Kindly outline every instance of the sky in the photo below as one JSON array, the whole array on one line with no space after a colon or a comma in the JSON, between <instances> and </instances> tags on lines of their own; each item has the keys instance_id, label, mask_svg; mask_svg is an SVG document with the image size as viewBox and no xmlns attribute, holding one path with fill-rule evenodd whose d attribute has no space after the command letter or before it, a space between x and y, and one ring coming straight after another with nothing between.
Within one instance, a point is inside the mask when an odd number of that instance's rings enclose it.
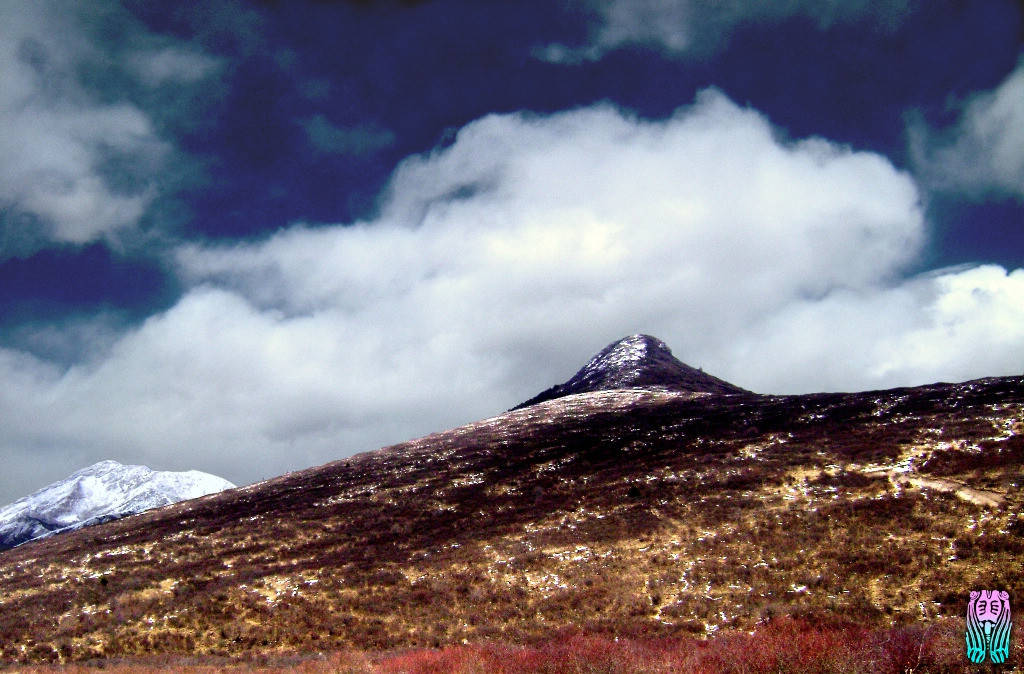
<instances>
[{"instance_id":1,"label":"sky","mask_svg":"<svg viewBox=\"0 0 1024 674\"><path fill-rule=\"evenodd\" d=\"M292 1L0 0L0 456L0 505L105 458L167 470L203 469L242 485L498 414L571 375L605 345L634 332L659 336L682 361L751 390L772 394L867 390L1024 373L1024 4L1008 0L560 0Z\"/></svg>"}]
</instances>

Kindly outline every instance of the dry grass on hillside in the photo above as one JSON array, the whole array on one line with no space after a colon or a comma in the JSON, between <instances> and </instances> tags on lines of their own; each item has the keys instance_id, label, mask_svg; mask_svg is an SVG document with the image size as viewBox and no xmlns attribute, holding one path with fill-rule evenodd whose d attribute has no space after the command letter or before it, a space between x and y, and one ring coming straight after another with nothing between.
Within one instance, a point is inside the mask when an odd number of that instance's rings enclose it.
<instances>
[{"instance_id":1,"label":"dry grass on hillside","mask_svg":"<svg viewBox=\"0 0 1024 674\"><path fill-rule=\"evenodd\" d=\"M531 646L480 644L384 653L347 651L309 655L281 656L230 660L176 656L151 657L102 663L104 670L124 674L153 674L170 670L202 674L221 672L257 673L338 674L542 674L847 674L854 671L887 674L1013 671L1021 664L1024 640L1018 630L1009 661L1001 665L970 665L965 658L963 621L947 620L923 626L870 630L851 623L820 623L782 617L761 625L752 633L725 633L705 641L689 637L637 640L568 633L555 640ZM45 673L88 674L95 671L95 664L88 666L42 666L18 668L14 671Z\"/></svg>"},{"instance_id":2,"label":"dry grass on hillside","mask_svg":"<svg viewBox=\"0 0 1024 674\"><path fill-rule=\"evenodd\" d=\"M906 633L964 615L970 589L999 588L1024 598L1024 520L1020 519L1024 383L1015 379L857 395L689 397L654 393L609 394L554 402L325 467L0 553L0 657L7 662L83 661L159 654L234 657L340 651L379 652L493 643L514 649L541 649L568 630L636 641L698 638L747 629L782 616L822 625L839 617L867 628L898 628ZM489 658L483 646L460 653Z\"/></svg>"}]
</instances>

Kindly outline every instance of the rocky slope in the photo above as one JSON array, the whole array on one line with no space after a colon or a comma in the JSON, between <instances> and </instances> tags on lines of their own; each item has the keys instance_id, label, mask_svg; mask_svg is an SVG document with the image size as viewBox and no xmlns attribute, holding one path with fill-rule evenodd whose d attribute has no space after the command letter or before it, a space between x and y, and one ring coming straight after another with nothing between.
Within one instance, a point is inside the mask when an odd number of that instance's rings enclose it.
<instances>
[{"instance_id":1,"label":"rocky slope","mask_svg":"<svg viewBox=\"0 0 1024 674\"><path fill-rule=\"evenodd\" d=\"M13 547L29 541L142 512L154 508L233 488L233 484L219 477L198 471L178 472L154 471L144 466L125 465L110 460L96 463L11 504L0 510L0 549Z\"/></svg>"}]
</instances>

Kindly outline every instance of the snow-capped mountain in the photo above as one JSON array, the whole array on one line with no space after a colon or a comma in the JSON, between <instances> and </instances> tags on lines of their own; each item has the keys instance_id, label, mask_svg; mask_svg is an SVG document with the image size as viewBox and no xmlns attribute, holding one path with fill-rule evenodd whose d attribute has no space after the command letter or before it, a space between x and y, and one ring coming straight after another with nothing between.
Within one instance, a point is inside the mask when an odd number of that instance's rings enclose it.
<instances>
[{"instance_id":1,"label":"snow-capped mountain","mask_svg":"<svg viewBox=\"0 0 1024 674\"><path fill-rule=\"evenodd\" d=\"M155 471L141 465L124 465L108 459L78 471L65 479L54 483L0 510L0 549L13 547L32 540L145 511L154 508L218 492L236 486L222 478L199 471L176 472Z\"/></svg>"},{"instance_id":2,"label":"snow-capped mountain","mask_svg":"<svg viewBox=\"0 0 1024 674\"><path fill-rule=\"evenodd\" d=\"M596 355L567 382L552 387L520 405L516 409L573 394L613 389L659 387L674 391L701 393L727 394L750 393L744 389L707 374L676 359L669 348L663 341L649 335L635 334L624 338L607 346Z\"/></svg>"}]
</instances>

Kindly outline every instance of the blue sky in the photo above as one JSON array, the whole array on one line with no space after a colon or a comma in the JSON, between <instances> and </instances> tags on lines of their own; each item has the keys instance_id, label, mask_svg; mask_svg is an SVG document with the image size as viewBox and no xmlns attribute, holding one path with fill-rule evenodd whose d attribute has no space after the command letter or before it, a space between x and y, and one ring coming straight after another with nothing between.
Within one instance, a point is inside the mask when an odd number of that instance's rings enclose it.
<instances>
[{"instance_id":1,"label":"blue sky","mask_svg":"<svg viewBox=\"0 0 1024 674\"><path fill-rule=\"evenodd\" d=\"M499 413L570 375L603 345L641 331L661 337L682 360L750 389L770 393L872 389L1024 372L1024 15L1017 1L634 0L355 2L0 1L0 444L8 469L0 478L2 504L97 460L111 459L171 470L202 469L242 484Z\"/></svg>"}]
</instances>

